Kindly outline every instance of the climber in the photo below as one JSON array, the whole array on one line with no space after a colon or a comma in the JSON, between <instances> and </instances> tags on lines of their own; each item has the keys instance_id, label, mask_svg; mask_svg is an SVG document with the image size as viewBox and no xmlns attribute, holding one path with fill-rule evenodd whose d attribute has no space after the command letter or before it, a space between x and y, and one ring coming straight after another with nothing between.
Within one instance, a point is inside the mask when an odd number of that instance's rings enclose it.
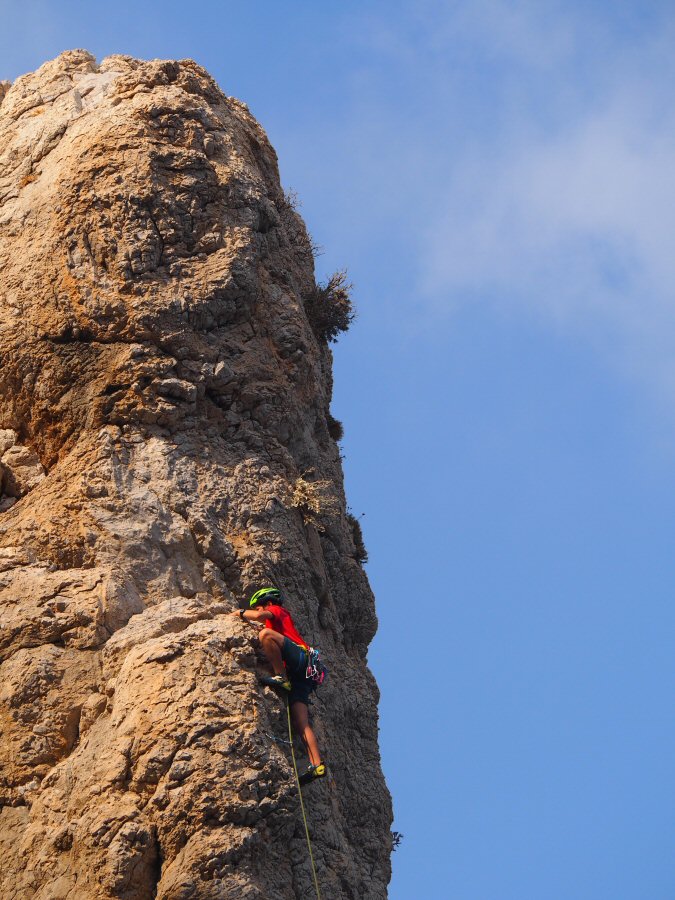
<instances>
[{"instance_id":1,"label":"climber","mask_svg":"<svg viewBox=\"0 0 675 900\"><path fill-rule=\"evenodd\" d=\"M251 597L248 609L241 609L233 613L246 622L263 624L259 634L261 645L274 674L260 678L266 684L288 694L293 729L301 737L311 764L299 780L302 785L326 776L326 767L322 762L316 738L310 725L308 707L310 694L317 686L316 682L307 676L310 648L296 629L290 614L283 606L283 596L277 588L267 587L259 590Z\"/></svg>"}]
</instances>

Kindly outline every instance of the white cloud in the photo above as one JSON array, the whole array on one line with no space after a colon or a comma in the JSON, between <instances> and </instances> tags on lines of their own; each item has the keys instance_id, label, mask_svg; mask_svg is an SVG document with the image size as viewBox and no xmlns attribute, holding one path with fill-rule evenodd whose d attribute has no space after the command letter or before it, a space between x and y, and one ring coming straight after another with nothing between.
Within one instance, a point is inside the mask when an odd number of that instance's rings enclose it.
<instances>
[{"instance_id":1,"label":"white cloud","mask_svg":"<svg viewBox=\"0 0 675 900\"><path fill-rule=\"evenodd\" d=\"M395 175L401 214L409 224L411 206L418 205L418 294L423 298L430 327L461 303L481 303L541 319L595 343L628 370L675 394L675 110L673 99L675 68L672 56L673 14L667 6L650 21L641 21L638 3L629 10L631 15L591 14L585 6L479 0L470 4L423 3L409 19L405 33L385 25L373 26L374 44L393 67L407 68L419 85L420 108L397 110L388 102L378 109L380 146L394 147L403 122L413 126L415 139L405 138L417 167L406 182L399 178L401 158L384 159L372 178L378 185ZM375 104L378 85L375 77L369 103Z\"/></svg>"},{"instance_id":2,"label":"white cloud","mask_svg":"<svg viewBox=\"0 0 675 900\"><path fill-rule=\"evenodd\" d=\"M483 154L455 160L438 219L428 229L420 262L420 290L435 313L464 302L485 302L527 312L588 339L611 354L617 363L673 395L675 378L675 116L666 110L656 118L651 96L625 88L603 110L572 123L558 135L534 137L512 134L504 151L485 148Z\"/></svg>"}]
</instances>

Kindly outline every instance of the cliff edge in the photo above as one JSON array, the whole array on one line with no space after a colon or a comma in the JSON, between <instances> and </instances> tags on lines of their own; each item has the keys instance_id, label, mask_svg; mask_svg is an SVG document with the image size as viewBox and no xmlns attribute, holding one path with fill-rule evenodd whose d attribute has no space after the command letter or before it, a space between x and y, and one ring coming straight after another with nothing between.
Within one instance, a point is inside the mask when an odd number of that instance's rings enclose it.
<instances>
[{"instance_id":1,"label":"cliff edge","mask_svg":"<svg viewBox=\"0 0 675 900\"><path fill-rule=\"evenodd\" d=\"M261 585L276 583L302 633L321 649L331 674L313 700L313 720L331 775L306 793L318 878L324 898L386 898L389 874L391 803L380 769L377 736L377 688L364 660L377 623L353 520L347 516L331 401L330 328L317 312L341 298L315 284L312 250L302 221L280 187L276 157L262 129L241 102L224 96L209 75L192 61L140 61L117 55L98 63L85 51L70 51L0 90L0 895L7 900L58 900L232 898L287 900L315 895L285 732L285 705L256 679L262 665L253 630L227 614Z\"/></svg>"}]
</instances>

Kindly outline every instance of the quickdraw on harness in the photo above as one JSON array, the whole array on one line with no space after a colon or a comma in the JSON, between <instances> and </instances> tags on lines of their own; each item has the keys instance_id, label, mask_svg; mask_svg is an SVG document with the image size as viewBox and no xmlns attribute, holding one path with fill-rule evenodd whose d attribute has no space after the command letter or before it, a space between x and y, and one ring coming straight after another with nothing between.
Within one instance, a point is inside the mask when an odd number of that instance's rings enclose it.
<instances>
[{"instance_id":1,"label":"quickdraw on harness","mask_svg":"<svg viewBox=\"0 0 675 900\"><path fill-rule=\"evenodd\" d=\"M307 651L307 659L306 678L311 680L318 686L322 684L327 676L327 670L320 657L320 650L310 647Z\"/></svg>"}]
</instances>

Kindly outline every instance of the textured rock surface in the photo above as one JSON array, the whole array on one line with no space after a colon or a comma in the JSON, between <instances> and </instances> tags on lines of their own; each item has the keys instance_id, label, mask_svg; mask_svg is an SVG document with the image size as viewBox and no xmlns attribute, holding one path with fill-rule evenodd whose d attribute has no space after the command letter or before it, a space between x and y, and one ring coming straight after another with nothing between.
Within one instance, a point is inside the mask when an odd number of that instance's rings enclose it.
<instances>
[{"instance_id":1,"label":"textured rock surface","mask_svg":"<svg viewBox=\"0 0 675 900\"><path fill-rule=\"evenodd\" d=\"M300 630L322 648L333 675L313 704L315 726L332 774L308 792L310 825L324 898L384 898L389 875L391 803L380 771L377 738L377 689L364 660L376 626L373 601L345 514L339 451L326 426L331 392L331 351L311 332L302 301L314 287L312 254L304 226L281 192L274 150L244 105L224 95L197 64L110 57L98 65L87 52L73 50L0 90L0 797L0 894L5 900L99 898L305 898L314 893L287 747L272 739L284 737L285 713L278 699L257 686L255 632L226 615L254 588L272 580L285 590Z\"/></svg>"}]
</instances>

